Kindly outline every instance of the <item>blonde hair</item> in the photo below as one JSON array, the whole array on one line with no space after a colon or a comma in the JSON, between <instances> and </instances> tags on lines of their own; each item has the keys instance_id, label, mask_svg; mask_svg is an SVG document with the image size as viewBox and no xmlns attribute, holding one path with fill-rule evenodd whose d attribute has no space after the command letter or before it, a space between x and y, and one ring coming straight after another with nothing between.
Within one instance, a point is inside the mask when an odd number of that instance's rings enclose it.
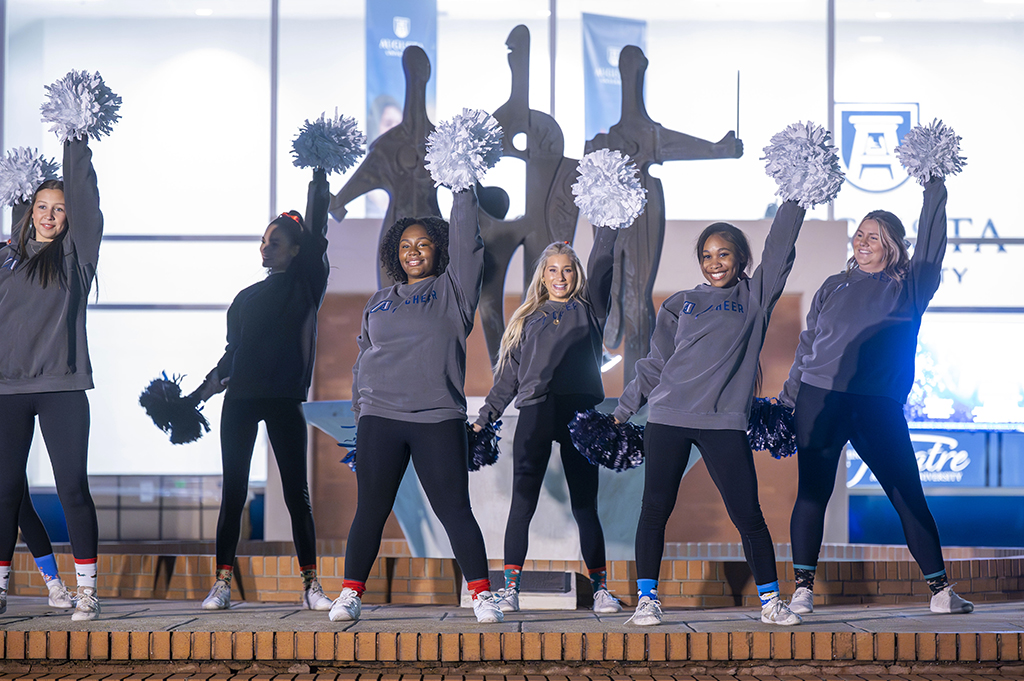
<instances>
[{"instance_id":1,"label":"blonde hair","mask_svg":"<svg viewBox=\"0 0 1024 681\"><path fill-rule=\"evenodd\" d=\"M554 242L545 248L538 260L523 303L513 314L502 336L495 371L499 371L509 360L510 352L521 344L526 319L550 298L543 279L548 259L557 255L565 255L569 257L576 274L575 283L568 296L570 300L583 296L586 283L586 274L579 257L571 246L562 242Z\"/></svg>"},{"instance_id":2,"label":"blonde hair","mask_svg":"<svg viewBox=\"0 0 1024 681\"><path fill-rule=\"evenodd\" d=\"M869 220L875 221L880 227L879 232L880 240L883 248L884 260L883 272L897 282L902 282L909 268L910 257L906 243L895 226L883 215L884 211L872 211L858 224L858 231L862 228L865 222ZM859 267L856 260L855 256L851 256L847 262L846 272L848 274Z\"/></svg>"}]
</instances>

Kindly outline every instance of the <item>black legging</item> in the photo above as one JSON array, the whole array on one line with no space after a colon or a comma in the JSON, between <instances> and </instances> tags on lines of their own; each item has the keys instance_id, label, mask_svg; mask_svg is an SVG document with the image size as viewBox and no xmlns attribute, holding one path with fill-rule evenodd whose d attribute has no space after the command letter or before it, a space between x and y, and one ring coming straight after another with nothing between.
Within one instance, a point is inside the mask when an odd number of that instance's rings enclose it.
<instances>
[{"instance_id":1,"label":"black legging","mask_svg":"<svg viewBox=\"0 0 1024 681\"><path fill-rule=\"evenodd\" d=\"M826 508L834 487L837 466L845 444L849 441L877 479L899 515L909 549L927 578L943 573L944 565L937 527L927 505L902 405L890 398L829 391L801 383L795 407L798 453L799 482L797 498L791 519L791 535L794 565L809 568L816 566L822 541Z\"/></svg>"},{"instance_id":2,"label":"black legging","mask_svg":"<svg viewBox=\"0 0 1024 681\"><path fill-rule=\"evenodd\" d=\"M356 442L358 503L347 541L345 563L345 580L366 582L379 551L383 529L394 504L405 471L411 459L421 485L434 512L445 528L456 559L467 581L486 579L488 574L485 546L481 532L472 512L468 486L468 450L465 421L460 419L448 420L438 423L415 423L366 415L359 417Z\"/></svg>"},{"instance_id":3,"label":"black legging","mask_svg":"<svg viewBox=\"0 0 1024 681\"><path fill-rule=\"evenodd\" d=\"M0 488L0 560L10 560L15 550L20 512L26 496L26 480L25 471L37 417L53 470L57 492L65 514L74 557L79 560L91 560L97 558L98 528L95 507L89 490L87 463L90 416L88 399L84 391L56 392L0 395Z\"/></svg>"},{"instance_id":4,"label":"black legging","mask_svg":"<svg viewBox=\"0 0 1024 681\"><path fill-rule=\"evenodd\" d=\"M53 550L48 534L42 521L35 509L31 497L26 479L22 501L19 511L18 524L24 541L33 557L38 558L52 554Z\"/></svg>"},{"instance_id":5,"label":"black legging","mask_svg":"<svg viewBox=\"0 0 1024 681\"><path fill-rule=\"evenodd\" d=\"M229 399L224 401L221 417L221 440L223 475L222 498L217 528L216 549L218 566L233 566L239 537L242 513L247 498L250 466L259 422L264 421L280 473L285 502L291 518L293 538L300 566L316 565L316 549L315 530L307 484L307 427L302 411L300 400L287 398Z\"/></svg>"},{"instance_id":6,"label":"black legging","mask_svg":"<svg viewBox=\"0 0 1024 681\"><path fill-rule=\"evenodd\" d=\"M572 512L579 530L581 549L587 568L598 569L605 566L605 548L602 528L598 515L598 467L588 462L572 443L567 425L578 411L593 407L593 399L582 395L551 395L542 403L521 407L514 437L513 494L504 540L504 564L523 565L527 554L530 523L535 512L551 453L552 441L559 442L561 459L569 491Z\"/></svg>"},{"instance_id":7,"label":"black legging","mask_svg":"<svg viewBox=\"0 0 1024 681\"><path fill-rule=\"evenodd\" d=\"M664 546L666 524L676 502L680 483L690 457L692 445L696 445L701 453L711 477L721 494L730 518L740 533L746 559L757 585L769 584L777 580L774 546L759 504L756 472L746 432L735 430L700 430L648 423L644 433L645 465L645 485L635 547L638 579L658 579Z\"/></svg>"}]
</instances>

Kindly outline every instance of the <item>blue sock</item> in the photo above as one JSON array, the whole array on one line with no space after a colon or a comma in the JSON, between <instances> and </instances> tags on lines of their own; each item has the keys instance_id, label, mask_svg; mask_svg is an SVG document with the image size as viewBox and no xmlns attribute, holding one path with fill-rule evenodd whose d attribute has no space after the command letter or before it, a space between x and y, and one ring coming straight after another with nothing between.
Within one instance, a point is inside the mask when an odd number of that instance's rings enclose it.
<instances>
[{"instance_id":1,"label":"blue sock","mask_svg":"<svg viewBox=\"0 0 1024 681\"><path fill-rule=\"evenodd\" d=\"M657 601L657 592L658 580L652 579L638 579L637 582L639 597L643 597L646 596Z\"/></svg>"},{"instance_id":2,"label":"blue sock","mask_svg":"<svg viewBox=\"0 0 1024 681\"><path fill-rule=\"evenodd\" d=\"M54 555L52 553L45 556L33 558L36 564L43 577L45 582L49 582L60 577Z\"/></svg>"},{"instance_id":3,"label":"blue sock","mask_svg":"<svg viewBox=\"0 0 1024 681\"><path fill-rule=\"evenodd\" d=\"M773 599L779 596L779 584L777 580L772 582L761 585L757 585L760 600L763 606Z\"/></svg>"}]
</instances>

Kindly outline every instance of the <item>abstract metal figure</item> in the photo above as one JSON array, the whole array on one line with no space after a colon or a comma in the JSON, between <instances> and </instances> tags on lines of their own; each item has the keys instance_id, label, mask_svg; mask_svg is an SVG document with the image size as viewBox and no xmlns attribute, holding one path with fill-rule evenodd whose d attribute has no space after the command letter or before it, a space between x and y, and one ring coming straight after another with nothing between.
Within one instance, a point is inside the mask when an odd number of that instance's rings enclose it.
<instances>
[{"instance_id":1,"label":"abstract metal figure","mask_svg":"<svg viewBox=\"0 0 1024 681\"><path fill-rule=\"evenodd\" d=\"M417 46L410 46L404 50L402 61L406 84L404 108L402 122L380 136L369 145L366 157L354 173L331 201L330 212L340 222L347 213L345 206L354 199L374 189L384 189L391 196L382 226L381 235L400 217L440 215L436 189L425 164L427 136L435 129L426 112L426 86L431 74L430 61L424 50ZM381 267L378 273L378 285L385 286L395 283Z\"/></svg>"},{"instance_id":2,"label":"abstract metal figure","mask_svg":"<svg viewBox=\"0 0 1024 681\"><path fill-rule=\"evenodd\" d=\"M622 85L622 109L620 119L607 133L598 134L585 145L586 153L603 148L617 150L629 155L640 169L642 185L647 189L647 210L618 238L615 248L616 261L611 309L605 326L605 344L612 349L624 341L624 379L627 384L635 375L634 363L648 354L656 316L652 296L665 233L665 202L661 181L649 174L649 166L667 161L727 158L740 158L743 150L742 143L731 130L719 142L714 143L665 128L651 119L646 110L643 97L644 75L649 62L640 48L631 45L623 48L618 58Z\"/></svg>"},{"instance_id":3,"label":"abstract metal figure","mask_svg":"<svg viewBox=\"0 0 1024 681\"><path fill-rule=\"evenodd\" d=\"M492 113L504 130L502 155L522 159L526 165L525 215L507 221L481 210L480 217L481 234L485 245L485 263L483 287L479 309L492 364L496 361L501 336L505 328L503 309L504 284L510 261L516 249L522 245L525 265L523 274L524 290L528 285L534 264L546 246L555 241L572 242L579 212L574 202L571 187L576 178L577 160L563 156L564 139L559 125L551 115L529 108L529 72L530 34L526 26L518 25L511 31L506 42L509 49L508 61L512 75L511 93L508 101ZM518 134L526 134L526 144L523 150L515 148L513 140ZM481 207L488 208L481 198Z\"/></svg>"}]
</instances>

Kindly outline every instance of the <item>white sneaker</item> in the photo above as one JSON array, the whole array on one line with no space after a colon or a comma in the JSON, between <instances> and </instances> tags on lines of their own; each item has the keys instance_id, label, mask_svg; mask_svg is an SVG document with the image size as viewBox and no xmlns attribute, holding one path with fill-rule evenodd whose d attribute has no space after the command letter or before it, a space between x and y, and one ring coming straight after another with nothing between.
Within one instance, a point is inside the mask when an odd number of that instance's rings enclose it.
<instances>
[{"instance_id":1,"label":"white sneaker","mask_svg":"<svg viewBox=\"0 0 1024 681\"><path fill-rule=\"evenodd\" d=\"M651 626L661 624L663 617L660 601L643 595L640 599L634 613L625 623L640 626Z\"/></svg>"},{"instance_id":2,"label":"white sneaker","mask_svg":"<svg viewBox=\"0 0 1024 681\"><path fill-rule=\"evenodd\" d=\"M791 610L784 601L775 595L767 604L763 605L761 613L761 622L764 623L788 626L798 625L802 622L802 618Z\"/></svg>"},{"instance_id":3,"label":"white sneaker","mask_svg":"<svg viewBox=\"0 0 1024 681\"><path fill-rule=\"evenodd\" d=\"M504 589L496 594L495 598L499 608L503 612L517 612L520 610L519 601L519 591L510 589Z\"/></svg>"},{"instance_id":4,"label":"white sneaker","mask_svg":"<svg viewBox=\"0 0 1024 681\"><path fill-rule=\"evenodd\" d=\"M95 588L79 586L77 590L75 611L72 615L71 619L75 621L83 621L96 619L100 611L100 607Z\"/></svg>"},{"instance_id":5,"label":"white sneaker","mask_svg":"<svg viewBox=\"0 0 1024 681\"><path fill-rule=\"evenodd\" d=\"M7 607L7 589L0 589L0 614L5 614Z\"/></svg>"},{"instance_id":6,"label":"white sneaker","mask_svg":"<svg viewBox=\"0 0 1024 681\"><path fill-rule=\"evenodd\" d=\"M202 603L202 608L208 610L215 610L228 609L230 605L231 588L229 583L223 580L217 580L207 596Z\"/></svg>"},{"instance_id":7,"label":"white sneaker","mask_svg":"<svg viewBox=\"0 0 1024 681\"><path fill-rule=\"evenodd\" d=\"M477 594L473 602L473 607L478 623L498 623L503 622L504 615L499 606L498 599L495 595L488 591L484 591Z\"/></svg>"},{"instance_id":8,"label":"white sneaker","mask_svg":"<svg viewBox=\"0 0 1024 681\"><path fill-rule=\"evenodd\" d=\"M334 600L330 608L329 617L330 621L355 621L359 619L361 611L361 598L354 589L348 588L344 588L337 599Z\"/></svg>"},{"instance_id":9,"label":"white sneaker","mask_svg":"<svg viewBox=\"0 0 1024 681\"><path fill-rule=\"evenodd\" d=\"M76 603L75 596L58 577L48 584L48 604L52 607L67 609L76 607Z\"/></svg>"},{"instance_id":10,"label":"white sneaker","mask_svg":"<svg viewBox=\"0 0 1024 681\"><path fill-rule=\"evenodd\" d=\"M622 612L622 606L618 599L613 596L607 589L600 589L593 594L593 612L601 614L607 614Z\"/></svg>"},{"instance_id":11,"label":"white sneaker","mask_svg":"<svg viewBox=\"0 0 1024 681\"><path fill-rule=\"evenodd\" d=\"M797 587L788 606L791 612L802 615L813 612L813 591L805 587Z\"/></svg>"},{"instance_id":12,"label":"white sneaker","mask_svg":"<svg viewBox=\"0 0 1024 681\"><path fill-rule=\"evenodd\" d=\"M974 609L973 603L964 599L954 592L951 585L946 587L931 597L930 606L931 612L942 614L963 614L972 612Z\"/></svg>"},{"instance_id":13,"label":"white sneaker","mask_svg":"<svg viewBox=\"0 0 1024 681\"><path fill-rule=\"evenodd\" d=\"M321 585L318 579L313 579L310 583L309 587L305 590L302 599L302 604L305 609L320 611L329 611L332 607L332 602L324 593Z\"/></svg>"}]
</instances>

